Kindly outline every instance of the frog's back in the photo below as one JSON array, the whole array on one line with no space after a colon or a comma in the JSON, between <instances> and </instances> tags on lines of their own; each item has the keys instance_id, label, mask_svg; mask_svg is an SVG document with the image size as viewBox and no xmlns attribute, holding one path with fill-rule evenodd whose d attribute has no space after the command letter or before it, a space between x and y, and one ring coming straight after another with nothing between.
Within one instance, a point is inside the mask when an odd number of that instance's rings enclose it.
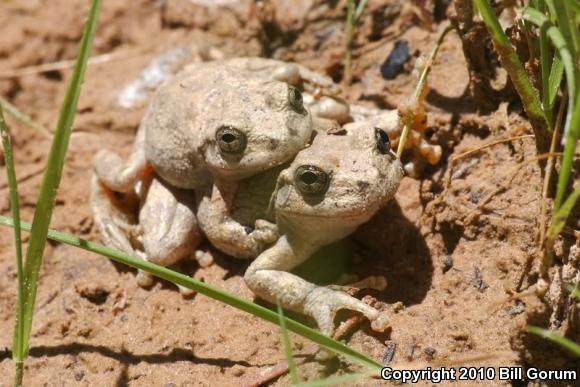
<instances>
[{"instance_id":1,"label":"frog's back","mask_svg":"<svg viewBox=\"0 0 580 387\"><path fill-rule=\"evenodd\" d=\"M219 94L221 85L226 85L236 81L237 76L224 66L216 65L200 65L190 66L163 84L157 91L142 122L145 132L145 141L146 157L160 176L174 186L187 189L193 189L206 184L209 178L209 173L202 154L201 148L207 140L207 133L202 130L200 119L200 115L207 111L204 105L210 95Z\"/></svg>"}]
</instances>

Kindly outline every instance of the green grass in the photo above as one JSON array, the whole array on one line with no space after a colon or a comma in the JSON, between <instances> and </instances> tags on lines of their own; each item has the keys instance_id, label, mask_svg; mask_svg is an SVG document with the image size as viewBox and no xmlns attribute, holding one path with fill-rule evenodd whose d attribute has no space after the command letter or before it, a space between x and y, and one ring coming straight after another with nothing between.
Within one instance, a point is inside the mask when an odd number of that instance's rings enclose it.
<instances>
[{"instance_id":1,"label":"green grass","mask_svg":"<svg viewBox=\"0 0 580 387\"><path fill-rule=\"evenodd\" d=\"M569 351L575 356L580 357L580 345L565 337L548 330L538 327L532 326L528 326L527 331L556 343L557 344Z\"/></svg>"},{"instance_id":2,"label":"green grass","mask_svg":"<svg viewBox=\"0 0 580 387\"><path fill-rule=\"evenodd\" d=\"M2 97L0 97L0 106L10 115L23 124L34 130L44 137L49 139L53 136L48 130L41 125L36 122L29 116L22 112L8 101Z\"/></svg>"},{"instance_id":3,"label":"green grass","mask_svg":"<svg viewBox=\"0 0 580 387\"><path fill-rule=\"evenodd\" d=\"M537 27L537 33L530 42L539 46L540 56L540 67L541 101L522 63L500 25L494 10L488 0L473 0L489 31L502 64L508 73L521 99L533 127L538 151L547 152L549 148L547 140L549 133L558 128L553 127L558 120L554 119L553 109L559 94L563 96L561 103L567 98L567 110L562 138L565 144L562 161L560 165L552 218L543 242L543 248L540 275L547 276L547 270L553 263L552 252L555 240L562 231L580 196L580 186L571 191L569 185L576 146L580 135L580 106L578 66L580 62L580 3L576 0L532 0L530 5L524 8L522 14L524 20ZM537 327L529 327L528 331L555 342L580 357L580 346L566 338L553 332ZM565 88L560 85L565 74ZM577 296L578 288L569 292ZM549 170L544 175L549 176Z\"/></svg>"},{"instance_id":4,"label":"green grass","mask_svg":"<svg viewBox=\"0 0 580 387\"><path fill-rule=\"evenodd\" d=\"M18 295L16 323L12 352L16 367L15 386L21 386L23 377L23 364L28 355L38 281L43 253L47 238L93 252L133 267L147 271L161 278L172 282L276 324L283 326L283 332L287 339L286 329L305 337L371 370L377 375L381 367L380 363L317 331L275 312L172 270L145 261L139 258L53 230L48 230L60 181L82 83L101 5L101 0L94 0L89 15L80 45L79 52L68 89L62 104L58 122L54 134L32 224L21 222L18 209L17 182L7 130L2 116L0 122L11 197L12 219L0 215L0 225L14 227L18 273ZM25 261L22 260L21 230L31 232ZM295 367L290 365L293 382L298 383ZM289 341L284 340L290 358Z\"/></svg>"},{"instance_id":5,"label":"green grass","mask_svg":"<svg viewBox=\"0 0 580 387\"><path fill-rule=\"evenodd\" d=\"M292 383L294 385L298 384L299 380L298 377L291 347L291 343L285 321L283 311L283 309L280 301L277 297L277 310L279 318L279 324L281 328L283 345L284 349L285 356L287 360L288 367Z\"/></svg>"},{"instance_id":6,"label":"green grass","mask_svg":"<svg viewBox=\"0 0 580 387\"><path fill-rule=\"evenodd\" d=\"M18 296L14 338L12 351L15 364L15 386L21 386L23 379L23 364L28 355L31 330L33 321L39 274L50 221L63 168L82 83L101 5L101 0L94 0L89 15L80 44L79 52L70 83L61 108L38 198L34 215L28 247L26 253L26 260L22 263L20 231L19 226L15 230L15 241L17 252ZM4 150L7 157L7 170L11 196L11 207L14 218L19 220L16 177L12 157L11 147L8 141L7 129L2 118L2 133Z\"/></svg>"},{"instance_id":7,"label":"green grass","mask_svg":"<svg viewBox=\"0 0 580 387\"><path fill-rule=\"evenodd\" d=\"M24 310L24 294L23 267L22 244L20 222L19 202L15 167L13 159L12 149L8 129L6 125L1 106L0 109L0 135L2 139L9 191L11 212L17 224L14 228L15 251L18 283L16 310L17 320L15 324L15 330L20 333L15 335L14 348L23 348L22 320L22 314ZM13 351L13 357L16 364L15 377L15 385L18 386L22 384L23 370L23 365L22 350Z\"/></svg>"},{"instance_id":8,"label":"green grass","mask_svg":"<svg viewBox=\"0 0 580 387\"><path fill-rule=\"evenodd\" d=\"M528 116L536 137L537 148L539 153L544 153L548 151L550 142L549 129L550 127L545 113L541 105L539 94L532 84L521 61L507 36L503 30L496 15L494 10L488 0L473 0L490 34L502 65L507 72L515 88L523 102L524 108Z\"/></svg>"},{"instance_id":9,"label":"green grass","mask_svg":"<svg viewBox=\"0 0 580 387\"><path fill-rule=\"evenodd\" d=\"M112 260L137 269L141 269L151 273L159 278L163 279L193 290L201 294L275 324L279 325L280 316L275 312L254 303L245 300L223 290L180 273L127 254L59 231L49 230L48 238L56 242L63 243L107 257ZM322 346L374 371L379 372L382 366L379 362L307 326L286 317L282 317L288 330L300 335ZM14 228L14 223L11 218L0 216L0 225ZM21 222L21 228L25 231L31 231L30 223Z\"/></svg>"},{"instance_id":10,"label":"green grass","mask_svg":"<svg viewBox=\"0 0 580 387\"><path fill-rule=\"evenodd\" d=\"M345 42L345 57L343 62L344 70L344 79L350 82L351 75L352 59L353 37L355 28L357 25L368 2L368 0L361 0L356 4L355 0L347 0L346 3L347 10L346 19Z\"/></svg>"}]
</instances>

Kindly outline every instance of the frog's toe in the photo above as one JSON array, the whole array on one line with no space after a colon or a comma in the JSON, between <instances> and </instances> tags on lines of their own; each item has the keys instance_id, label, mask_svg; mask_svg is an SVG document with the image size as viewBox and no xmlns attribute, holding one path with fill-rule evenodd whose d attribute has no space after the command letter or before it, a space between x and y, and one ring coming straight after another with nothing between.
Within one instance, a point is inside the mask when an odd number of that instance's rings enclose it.
<instances>
[{"instance_id":1,"label":"frog's toe","mask_svg":"<svg viewBox=\"0 0 580 387\"><path fill-rule=\"evenodd\" d=\"M196 293L197 292L189 288L179 285L177 285L180 293L184 298L188 298L194 296Z\"/></svg>"},{"instance_id":2,"label":"frog's toe","mask_svg":"<svg viewBox=\"0 0 580 387\"><path fill-rule=\"evenodd\" d=\"M199 266L203 268L208 267L212 265L214 261L212 254L206 251L198 250L196 250L193 254L195 260L198 262Z\"/></svg>"},{"instance_id":3,"label":"frog's toe","mask_svg":"<svg viewBox=\"0 0 580 387\"><path fill-rule=\"evenodd\" d=\"M374 331L379 332L384 332L389 326L390 325L389 320L386 314L382 312L379 312L378 317L374 320L371 321L371 327Z\"/></svg>"},{"instance_id":4,"label":"frog's toe","mask_svg":"<svg viewBox=\"0 0 580 387\"><path fill-rule=\"evenodd\" d=\"M152 286L154 282L154 278L153 275L147 272L140 270L139 270L137 275L136 278L137 283L140 287L147 288Z\"/></svg>"},{"instance_id":5,"label":"frog's toe","mask_svg":"<svg viewBox=\"0 0 580 387\"><path fill-rule=\"evenodd\" d=\"M311 292L306 299L304 307L305 313L313 317L316 321L322 333L327 335L331 335L334 328L334 318L338 310L343 309L347 309L361 313L371 321L373 330L382 331L388 326L388 322L385 317L377 310L358 299L343 292L327 288L319 287Z\"/></svg>"},{"instance_id":6,"label":"frog's toe","mask_svg":"<svg viewBox=\"0 0 580 387\"><path fill-rule=\"evenodd\" d=\"M412 177L416 178L418 175L417 169L415 163L416 162L411 161L406 163L405 163L403 167L404 170L406 175Z\"/></svg>"},{"instance_id":7,"label":"frog's toe","mask_svg":"<svg viewBox=\"0 0 580 387\"><path fill-rule=\"evenodd\" d=\"M251 232L252 236L258 241L264 244L268 245L273 243L277 240L279 235L278 230L276 225L265 220L259 219L255 221L255 229Z\"/></svg>"}]
</instances>

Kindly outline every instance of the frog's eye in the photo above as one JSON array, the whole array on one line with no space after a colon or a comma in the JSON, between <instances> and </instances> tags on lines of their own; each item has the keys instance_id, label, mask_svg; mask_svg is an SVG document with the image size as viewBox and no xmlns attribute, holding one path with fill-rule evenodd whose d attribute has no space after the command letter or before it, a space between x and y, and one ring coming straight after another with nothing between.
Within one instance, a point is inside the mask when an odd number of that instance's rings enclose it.
<instances>
[{"instance_id":1,"label":"frog's eye","mask_svg":"<svg viewBox=\"0 0 580 387\"><path fill-rule=\"evenodd\" d=\"M377 148L381 154L385 154L389 153L390 149L390 140L387 133L383 130L381 128L375 127L375 137Z\"/></svg>"},{"instance_id":2,"label":"frog's eye","mask_svg":"<svg viewBox=\"0 0 580 387\"><path fill-rule=\"evenodd\" d=\"M222 125L216 132L216 140L220 150L222 153L233 154L238 154L242 153L245 149L247 144L247 139L245 134L239 130L231 126L227 125Z\"/></svg>"},{"instance_id":3,"label":"frog's eye","mask_svg":"<svg viewBox=\"0 0 580 387\"><path fill-rule=\"evenodd\" d=\"M289 86L288 91L288 98L290 105L294 111L298 113L303 114L306 112L303 103L303 98L301 92L296 88L292 86Z\"/></svg>"},{"instance_id":4,"label":"frog's eye","mask_svg":"<svg viewBox=\"0 0 580 387\"><path fill-rule=\"evenodd\" d=\"M330 178L328 174L318 167L311 165L304 165L297 168L294 177L294 181L296 186L299 190L301 192L308 195L321 194L325 193L328 188Z\"/></svg>"}]
</instances>

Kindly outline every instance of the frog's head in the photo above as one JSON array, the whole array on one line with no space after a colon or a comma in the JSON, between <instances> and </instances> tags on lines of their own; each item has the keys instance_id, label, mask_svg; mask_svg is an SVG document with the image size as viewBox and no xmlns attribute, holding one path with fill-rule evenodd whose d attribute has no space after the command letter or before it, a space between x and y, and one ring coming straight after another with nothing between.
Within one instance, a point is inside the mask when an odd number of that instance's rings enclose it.
<instances>
[{"instance_id":1,"label":"frog's head","mask_svg":"<svg viewBox=\"0 0 580 387\"><path fill-rule=\"evenodd\" d=\"M403 172L400 161L391 150L388 135L384 130L364 123L354 123L345 126L346 135L319 134L310 147L300 152L290 166L280 174L275 201L277 216L281 224L288 224L290 230L312 227L303 231L323 234L334 233L329 239L344 237L361 224L367 221L393 197L403 176Z\"/></svg>"},{"instance_id":2,"label":"frog's head","mask_svg":"<svg viewBox=\"0 0 580 387\"><path fill-rule=\"evenodd\" d=\"M241 78L230 80L226 89L222 87L214 89L208 96L206 108L201 111L201 124L205 139L201 149L207 166L214 176L221 179L236 180L248 177L289 161L302 149L309 144L312 134L312 117L303 104L302 96L299 90L283 82Z\"/></svg>"}]
</instances>

